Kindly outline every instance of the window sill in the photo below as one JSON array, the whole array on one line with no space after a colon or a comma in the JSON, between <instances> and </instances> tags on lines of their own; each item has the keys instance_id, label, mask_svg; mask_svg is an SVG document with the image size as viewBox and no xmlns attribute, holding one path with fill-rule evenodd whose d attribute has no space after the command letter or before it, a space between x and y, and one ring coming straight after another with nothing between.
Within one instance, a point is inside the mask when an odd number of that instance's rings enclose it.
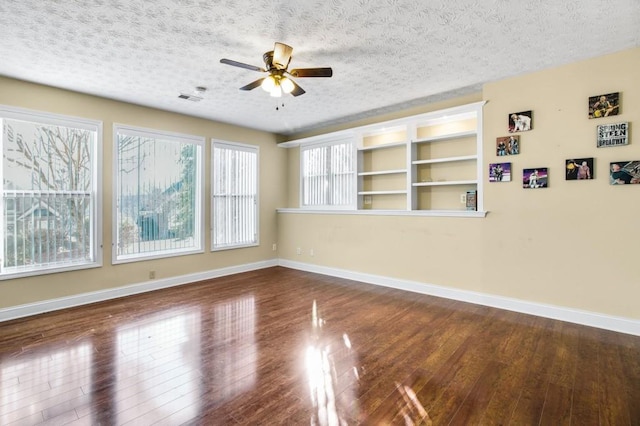
<instances>
[{"instance_id":1,"label":"window sill","mask_svg":"<svg viewBox=\"0 0 640 426\"><path fill-rule=\"evenodd\" d=\"M409 216L432 217L455 217L482 218L487 216L487 211L446 210L362 210L326 210L310 209L288 208L278 208L276 213L291 214L319 214L342 215L362 215L385 216Z\"/></svg>"}]
</instances>

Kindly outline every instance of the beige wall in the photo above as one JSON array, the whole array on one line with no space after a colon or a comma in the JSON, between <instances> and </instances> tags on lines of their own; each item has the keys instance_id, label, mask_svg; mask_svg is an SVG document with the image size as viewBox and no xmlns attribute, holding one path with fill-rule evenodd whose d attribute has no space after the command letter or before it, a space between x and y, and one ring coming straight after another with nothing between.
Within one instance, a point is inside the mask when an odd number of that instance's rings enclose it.
<instances>
[{"instance_id":1,"label":"beige wall","mask_svg":"<svg viewBox=\"0 0 640 426\"><path fill-rule=\"evenodd\" d=\"M376 118L377 122L485 99L485 167L498 159L495 155L495 138L506 134L507 113L530 109L534 111L534 130L521 134L522 155L507 158L514 166L512 183L489 183L485 176L485 207L490 213L484 218L400 217L274 213L277 207L296 207L298 201L299 149L276 148L274 135L0 77L0 104L15 106L103 121L103 267L95 269L0 281L0 309L7 307L147 281L148 270L155 270L159 279L275 258L270 245L278 241L278 258L384 276L618 316L640 319L637 303L640 297L633 242L638 240L640 229L636 213L640 210L640 186L614 187L608 184L608 162L640 158L640 141L633 130L640 117L640 84L636 76L640 67L640 48L486 85L482 93ZM206 232L205 254L111 266L111 183L112 127L113 122L259 145L261 169L260 247L209 253L210 239ZM595 126L601 123L631 121L631 146L595 149ZM615 117L588 121L585 100L591 95L621 91L622 114ZM584 182L564 181L564 160L568 158L595 156L596 180ZM550 167L550 189L524 191L519 182L523 167ZM205 152L207 184L205 190L209 194L209 143ZM205 198L205 229L209 230L209 197ZM304 250L302 255L295 254L298 246Z\"/></svg>"},{"instance_id":2,"label":"beige wall","mask_svg":"<svg viewBox=\"0 0 640 426\"><path fill-rule=\"evenodd\" d=\"M103 173L103 266L95 269L0 281L0 308L41 301L147 281L150 270L155 270L158 279L212 270L228 266L239 265L276 258L276 254L272 250L272 244L277 242L277 222L275 209L286 204L286 166L287 152L277 147L274 135L210 121L109 100L0 77L0 104L103 121L102 161ZM206 195L203 204L205 211L205 253L201 254L115 265L111 265L112 220L112 128L114 123L124 124L206 137L205 153L205 195L210 193L210 138L258 145L260 149L260 247L210 253L210 197Z\"/></svg>"},{"instance_id":3,"label":"beige wall","mask_svg":"<svg viewBox=\"0 0 640 426\"><path fill-rule=\"evenodd\" d=\"M484 108L484 168L499 159L495 153L495 138L507 135L507 113L533 109L534 129L521 135L521 155L504 157L513 164L513 177L510 183L490 183L484 178L486 218L464 218L334 215L283 213L279 215L279 258L323 266L379 275L615 316L640 319L640 276L636 268L637 249L634 245L640 237L640 186L610 186L608 178L609 162L623 160L640 160L640 139L634 126L640 126L640 48L484 85L482 97L487 103ZM595 148L596 124L631 122L631 143L627 147ZM621 91L621 115L594 120L587 119L588 96ZM574 157L595 157L595 179L591 181L565 181L564 160ZM522 168L549 167L550 188L535 190L521 189ZM288 176L291 207L297 200L297 175ZM290 149L288 165L297 167L298 149ZM301 255L295 254L298 247L304 249ZM460 105L468 99L458 99ZM433 110L446 107L435 105Z\"/></svg>"}]
</instances>

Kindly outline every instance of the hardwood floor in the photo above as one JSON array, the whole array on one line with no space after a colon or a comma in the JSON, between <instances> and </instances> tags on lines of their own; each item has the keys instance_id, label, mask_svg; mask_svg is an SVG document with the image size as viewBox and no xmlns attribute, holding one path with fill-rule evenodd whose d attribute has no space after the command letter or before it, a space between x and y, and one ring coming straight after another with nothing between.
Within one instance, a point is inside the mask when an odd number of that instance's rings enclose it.
<instances>
[{"instance_id":1,"label":"hardwood floor","mask_svg":"<svg viewBox=\"0 0 640 426\"><path fill-rule=\"evenodd\" d=\"M0 324L0 425L68 424L107 425L259 425L408 424L461 425L640 425L640 337L618 333L277 267L32 317Z\"/></svg>"}]
</instances>

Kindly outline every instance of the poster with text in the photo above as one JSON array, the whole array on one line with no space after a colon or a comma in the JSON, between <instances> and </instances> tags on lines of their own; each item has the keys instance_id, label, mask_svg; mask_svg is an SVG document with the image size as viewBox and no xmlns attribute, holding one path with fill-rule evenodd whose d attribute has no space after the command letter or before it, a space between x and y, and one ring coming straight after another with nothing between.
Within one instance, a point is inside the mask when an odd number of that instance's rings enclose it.
<instances>
[{"instance_id":1,"label":"poster with text","mask_svg":"<svg viewBox=\"0 0 640 426\"><path fill-rule=\"evenodd\" d=\"M629 122L622 122L620 123L606 124L597 126L597 147L611 147L627 145L629 141L628 137L629 133Z\"/></svg>"}]
</instances>

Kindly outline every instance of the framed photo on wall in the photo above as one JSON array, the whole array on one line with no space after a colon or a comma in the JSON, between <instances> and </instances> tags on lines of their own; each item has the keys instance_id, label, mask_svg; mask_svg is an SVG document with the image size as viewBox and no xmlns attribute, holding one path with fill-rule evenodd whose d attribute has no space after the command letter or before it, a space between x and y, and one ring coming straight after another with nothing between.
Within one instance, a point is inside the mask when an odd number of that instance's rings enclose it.
<instances>
[{"instance_id":1,"label":"framed photo on wall","mask_svg":"<svg viewBox=\"0 0 640 426\"><path fill-rule=\"evenodd\" d=\"M508 114L508 129L509 133L528 131L533 128L532 115L532 110L512 113Z\"/></svg>"},{"instance_id":2,"label":"framed photo on wall","mask_svg":"<svg viewBox=\"0 0 640 426\"><path fill-rule=\"evenodd\" d=\"M511 135L513 136L500 137L496 138L496 152L497 156L516 155L520 153L520 135Z\"/></svg>"},{"instance_id":3,"label":"framed photo on wall","mask_svg":"<svg viewBox=\"0 0 640 426\"><path fill-rule=\"evenodd\" d=\"M589 180L594 178L594 158L581 158L569 159L565 160L565 168L566 172L565 179L568 180Z\"/></svg>"},{"instance_id":4,"label":"framed photo on wall","mask_svg":"<svg viewBox=\"0 0 640 426\"><path fill-rule=\"evenodd\" d=\"M620 93L618 92L599 95L589 97L589 105L588 109L589 113L589 119L611 116L619 114L620 110Z\"/></svg>"},{"instance_id":5,"label":"framed photo on wall","mask_svg":"<svg viewBox=\"0 0 640 426\"><path fill-rule=\"evenodd\" d=\"M628 145L629 123L627 122L620 123L597 125L597 147L610 147Z\"/></svg>"},{"instance_id":6,"label":"framed photo on wall","mask_svg":"<svg viewBox=\"0 0 640 426\"><path fill-rule=\"evenodd\" d=\"M511 181L511 163L507 162L505 163L491 163L489 166L489 182L507 182Z\"/></svg>"},{"instance_id":7,"label":"framed photo on wall","mask_svg":"<svg viewBox=\"0 0 640 426\"><path fill-rule=\"evenodd\" d=\"M532 189L544 188L548 187L548 168L544 167L537 168L523 169L523 188Z\"/></svg>"},{"instance_id":8,"label":"framed photo on wall","mask_svg":"<svg viewBox=\"0 0 640 426\"><path fill-rule=\"evenodd\" d=\"M610 184L613 185L636 184L640 184L640 160L635 160L631 161L618 161L610 163Z\"/></svg>"}]
</instances>

